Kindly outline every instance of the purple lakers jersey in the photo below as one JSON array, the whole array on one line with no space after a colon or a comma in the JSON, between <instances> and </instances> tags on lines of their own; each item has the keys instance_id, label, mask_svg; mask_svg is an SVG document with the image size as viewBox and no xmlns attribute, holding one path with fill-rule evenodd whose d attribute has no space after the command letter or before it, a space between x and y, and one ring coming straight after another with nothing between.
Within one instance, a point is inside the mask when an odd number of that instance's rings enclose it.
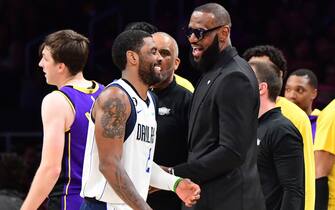
<instances>
[{"instance_id":1,"label":"purple lakers jersey","mask_svg":"<svg viewBox=\"0 0 335 210\"><path fill-rule=\"evenodd\" d=\"M73 86L64 86L59 91L65 96L72 108L75 114L74 120L69 130L65 131L65 140L61 173L57 182L49 197L49 204L53 203L52 206L57 206L58 209L80 209L81 199L79 196L81 189L81 183L83 163L86 143L88 126L89 123L88 118L92 105L104 87L96 82L91 82L94 84L89 88L81 88ZM55 114L57 114L57 110L55 110Z\"/></svg>"}]
</instances>

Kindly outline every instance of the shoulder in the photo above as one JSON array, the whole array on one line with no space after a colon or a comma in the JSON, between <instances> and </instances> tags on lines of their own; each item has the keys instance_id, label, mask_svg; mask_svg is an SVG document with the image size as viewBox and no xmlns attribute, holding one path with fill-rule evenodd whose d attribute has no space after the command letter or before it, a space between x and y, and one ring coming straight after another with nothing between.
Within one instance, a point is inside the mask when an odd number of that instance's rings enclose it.
<instances>
[{"instance_id":1,"label":"shoulder","mask_svg":"<svg viewBox=\"0 0 335 210\"><path fill-rule=\"evenodd\" d=\"M272 127L276 132L284 134L299 135L300 133L292 122L287 118L284 115L280 114L277 118L274 124L276 125Z\"/></svg>"},{"instance_id":2,"label":"shoulder","mask_svg":"<svg viewBox=\"0 0 335 210\"><path fill-rule=\"evenodd\" d=\"M301 126L309 125L310 123L309 119L306 113L300 108L295 104L287 99L283 97L278 97L277 101L276 102L276 106L281 108L283 115L291 121L294 122L292 123L298 127Z\"/></svg>"},{"instance_id":3,"label":"shoulder","mask_svg":"<svg viewBox=\"0 0 335 210\"><path fill-rule=\"evenodd\" d=\"M179 99L183 100L187 100L191 98L192 98L193 92L194 91L191 91L185 87L177 83L170 91L169 95L168 95L171 100L175 99L179 100Z\"/></svg>"},{"instance_id":4,"label":"shoulder","mask_svg":"<svg viewBox=\"0 0 335 210\"><path fill-rule=\"evenodd\" d=\"M271 112L269 116L267 119L261 120L261 122L267 124L267 130L272 130L270 131L275 132L284 133L282 132L288 129L295 128L291 121L286 118L281 112L279 108L273 108L275 109L269 111L267 112Z\"/></svg>"},{"instance_id":5,"label":"shoulder","mask_svg":"<svg viewBox=\"0 0 335 210\"><path fill-rule=\"evenodd\" d=\"M248 63L243 59L237 55L232 58L226 65L222 66L221 73L221 77L224 77L222 78L229 77L225 79L237 78L242 79L246 82L248 82L251 86L256 87L258 87L258 83L254 72Z\"/></svg>"},{"instance_id":6,"label":"shoulder","mask_svg":"<svg viewBox=\"0 0 335 210\"><path fill-rule=\"evenodd\" d=\"M184 78L176 74L174 74L176 81L177 84L182 87L193 93L194 91L194 87L191 82Z\"/></svg>"},{"instance_id":7,"label":"shoulder","mask_svg":"<svg viewBox=\"0 0 335 210\"><path fill-rule=\"evenodd\" d=\"M314 109L311 114L311 116L319 116L319 115L321 111L318 109Z\"/></svg>"},{"instance_id":8,"label":"shoulder","mask_svg":"<svg viewBox=\"0 0 335 210\"><path fill-rule=\"evenodd\" d=\"M300 133L290 120L289 120L280 113L279 113L273 116L273 118L266 123L268 123L267 130L267 136L271 136L273 142L275 142L279 143L279 142L287 139L288 140L294 139L298 140L298 142L302 143L302 138Z\"/></svg>"},{"instance_id":9,"label":"shoulder","mask_svg":"<svg viewBox=\"0 0 335 210\"><path fill-rule=\"evenodd\" d=\"M59 91L53 91L44 97L41 108L43 125L44 124L52 122L63 122L64 120L65 125L64 125L66 129L68 129L72 123L74 119L75 115L75 110L69 98L61 92Z\"/></svg>"},{"instance_id":10,"label":"shoulder","mask_svg":"<svg viewBox=\"0 0 335 210\"><path fill-rule=\"evenodd\" d=\"M319 114L318 121L319 122L325 121L325 122L329 123L333 121L335 125L335 100L334 100L326 106Z\"/></svg>"},{"instance_id":11,"label":"shoulder","mask_svg":"<svg viewBox=\"0 0 335 210\"><path fill-rule=\"evenodd\" d=\"M315 144L314 146L315 150L324 150L329 152L333 154L335 154L335 149L334 151L335 145L334 146L335 131L335 100L333 100L328 106L321 111L317 120L317 128L315 136Z\"/></svg>"},{"instance_id":12,"label":"shoulder","mask_svg":"<svg viewBox=\"0 0 335 210\"><path fill-rule=\"evenodd\" d=\"M57 90L50 93L45 96L42 102L42 108L44 107L48 107L53 108L56 110L63 110L58 108L70 107L73 109L72 103L71 102L69 98L62 92Z\"/></svg>"},{"instance_id":13,"label":"shoulder","mask_svg":"<svg viewBox=\"0 0 335 210\"><path fill-rule=\"evenodd\" d=\"M128 110L130 106L130 102L129 97L125 91L119 87L115 86L108 86L102 91L96 100L95 104L93 108L93 115L95 115L95 111L98 109L102 109L103 110L107 109L115 108L122 111L126 111Z\"/></svg>"},{"instance_id":14,"label":"shoulder","mask_svg":"<svg viewBox=\"0 0 335 210\"><path fill-rule=\"evenodd\" d=\"M252 79L244 72L236 70L233 71L225 73L223 73L222 76L219 76L218 81L215 82L220 89L220 92L223 93L225 92L233 95L238 93L244 95L257 96L258 98L258 89L256 85L256 81Z\"/></svg>"},{"instance_id":15,"label":"shoulder","mask_svg":"<svg viewBox=\"0 0 335 210\"><path fill-rule=\"evenodd\" d=\"M119 88L121 87L114 86L109 86L105 88L98 97L97 100L97 102L102 102L112 100L119 99L127 101L130 101L128 100L128 96L124 89Z\"/></svg>"},{"instance_id":16,"label":"shoulder","mask_svg":"<svg viewBox=\"0 0 335 210\"><path fill-rule=\"evenodd\" d=\"M321 134L319 133L323 133L326 135L330 136L331 134L334 136L335 136L335 132L332 131L335 130L335 100L333 100L330 104L325 107L320 113L317 120L317 136ZM323 132L320 132L321 131Z\"/></svg>"},{"instance_id":17,"label":"shoulder","mask_svg":"<svg viewBox=\"0 0 335 210\"><path fill-rule=\"evenodd\" d=\"M230 63L229 63L231 67L235 68L237 71L241 71L248 74L248 76L250 75L254 75L254 72L251 67L246 60L242 58L238 55L236 55L236 57L235 55Z\"/></svg>"}]
</instances>

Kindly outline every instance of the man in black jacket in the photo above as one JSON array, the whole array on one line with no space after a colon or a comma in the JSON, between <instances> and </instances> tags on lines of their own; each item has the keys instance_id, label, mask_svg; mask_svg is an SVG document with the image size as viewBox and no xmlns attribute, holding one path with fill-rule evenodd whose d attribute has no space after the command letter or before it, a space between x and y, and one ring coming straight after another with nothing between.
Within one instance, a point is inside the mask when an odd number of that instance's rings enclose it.
<instances>
[{"instance_id":1,"label":"man in black jacket","mask_svg":"<svg viewBox=\"0 0 335 210\"><path fill-rule=\"evenodd\" d=\"M259 97L257 81L253 71L245 60L238 56L236 49L231 46L230 35L231 22L229 14L221 5L214 3L209 3L196 8L191 16L187 31L187 36L192 48L192 62L196 68L202 72L202 76L195 90L190 112L188 139L188 146L189 152L188 161L169 169L177 175L189 177L200 184L202 189L201 198L192 209L199 210L221 210L225 209L244 210L261 210L265 208L256 164L257 156L256 136L257 132L257 119L259 107Z\"/></svg>"},{"instance_id":2,"label":"man in black jacket","mask_svg":"<svg viewBox=\"0 0 335 210\"><path fill-rule=\"evenodd\" d=\"M257 133L258 157L258 166L263 192L266 199L266 206L268 210L300 210L304 209L304 160L302 136L296 127L286 118L282 115L280 107L276 107L276 100L280 92L282 85L282 81L279 68L272 63L258 62L249 62L256 74L259 84L260 101L259 122Z\"/></svg>"}]
</instances>

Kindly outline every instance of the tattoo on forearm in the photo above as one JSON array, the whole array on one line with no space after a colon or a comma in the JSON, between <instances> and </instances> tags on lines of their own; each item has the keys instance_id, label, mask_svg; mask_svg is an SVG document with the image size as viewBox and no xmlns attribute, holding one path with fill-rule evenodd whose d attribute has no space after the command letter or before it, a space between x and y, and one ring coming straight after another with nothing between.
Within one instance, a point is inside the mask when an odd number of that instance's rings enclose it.
<instances>
[{"instance_id":1,"label":"tattoo on forearm","mask_svg":"<svg viewBox=\"0 0 335 210\"><path fill-rule=\"evenodd\" d=\"M103 105L103 115L101 119L101 123L103 128L103 136L107 138L121 138L124 134L125 130L126 116L126 104L121 101L121 99L114 97L116 98L111 98L106 101Z\"/></svg>"},{"instance_id":2,"label":"tattoo on forearm","mask_svg":"<svg viewBox=\"0 0 335 210\"><path fill-rule=\"evenodd\" d=\"M112 185L114 190L120 197L123 200L129 205L133 207L139 207L143 205L142 199L138 193L137 192L135 187L128 176L125 170L120 168L118 168L115 172L114 177L115 175L116 180Z\"/></svg>"}]
</instances>

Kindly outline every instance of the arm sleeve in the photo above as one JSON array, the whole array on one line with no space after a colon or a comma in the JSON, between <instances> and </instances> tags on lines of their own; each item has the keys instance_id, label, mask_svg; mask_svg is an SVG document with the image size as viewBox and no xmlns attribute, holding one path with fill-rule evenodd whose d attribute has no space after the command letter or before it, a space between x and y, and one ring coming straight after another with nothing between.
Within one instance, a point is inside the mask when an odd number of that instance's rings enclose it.
<instances>
[{"instance_id":1,"label":"arm sleeve","mask_svg":"<svg viewBox=\"0 0 335 210\"><path fill-rule=\"evenodd\" d=\"M229 172L240 166L245 160L246 155L249 148L256 148L257 117L258 111L259 98L255 89L247 77L241 73L233 73L225 77L215 89L208 91L215 91L214 105L214 110L205 110L213 113L208 113L211 115L217 114L217 121L211 121L205 123L218 123L218 134L213 133L206 141L210 141L217 142L214 149L197 159L192 160L174 167L175 174L183 177L187 177L199 183L204 182Z\"/></svg>"},{"instance_id":2,"label":"arm sleeve","mask_svg":"<svg viewBox=\"0 0 335 210\"><path fill-rule=\"evenodd\" d=\"M316 188L315 205L315 209L318 210L327 210L328 208L329 191L328 182L328 177L322 177L317 179L316 180Z\"/></svg>"},{"instance_id":3,"label":"arm sleeve","mask_svg":"<svg viewBox=\"0 0 335 210\"><path fill-rule=\"evenodd\" d=\"M290 135L285 135L278 141L273 145L273 157L280 184L283 189L283 196L280 210L287 210L285 209L296 210L300 210L304 202L304 159L303 152L302 139L298 139L294 136Z\"/></svg>"},{"instance_id":4,"label":"arm sleeve","mask_svg":"<svg viewBox=\"0 0 335 210\"><path fill-rule=\"evenodd\" d=\"M150 180L150 185L156 188L164 190L173 191L174 183L175 185L176 181L181 177L177 177L166 172L162 169L155 163L153 163L152 168L152 172Z\"/></svg>"}]
</instances>

